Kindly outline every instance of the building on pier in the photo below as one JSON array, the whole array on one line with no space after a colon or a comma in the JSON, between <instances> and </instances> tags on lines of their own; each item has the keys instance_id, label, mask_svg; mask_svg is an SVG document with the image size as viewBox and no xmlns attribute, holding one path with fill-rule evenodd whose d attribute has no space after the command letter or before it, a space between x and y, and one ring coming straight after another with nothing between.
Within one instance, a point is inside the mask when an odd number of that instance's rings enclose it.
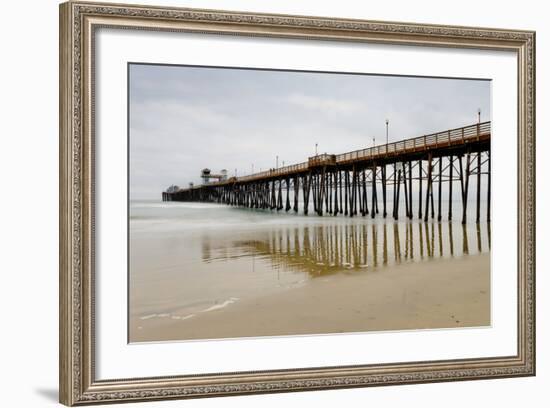
<instances>
[{"instance_id":1,"label":"building on pier","mask_svg":"<svg viewBox=\"0 0 550 408\"><path fill-rule=\"evenodd\" d=\"M208 168L204 168L201 172L201 178L203 182L203 184L208 184L212 181L210 180L213 179L218 182L226 181L227 179L227 171L226 169L222 169L219 174L212 174L210 169Z\"/></svg>"}]
</instances>

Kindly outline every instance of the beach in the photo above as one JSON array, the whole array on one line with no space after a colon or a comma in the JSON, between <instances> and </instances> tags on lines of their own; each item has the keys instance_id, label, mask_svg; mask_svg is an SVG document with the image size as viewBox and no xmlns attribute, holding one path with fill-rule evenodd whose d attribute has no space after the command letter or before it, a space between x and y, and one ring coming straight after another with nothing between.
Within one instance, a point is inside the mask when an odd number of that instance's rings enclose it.
<instances>
[{"instance_id":1,"label":"beach","mask_svg":"<svg viewBox=\"0 0 550 408\"><path fill-rule=\"evenodd\" d=\"M243 210L211 204L187 204L183 203L135 204L132 214L130 243L129 342L144 342L358 332L392 330L414 330L490 326L490 228L486 225L463 225L456 223L409 220L372 220L367 218L317 217Z\"/></svg>"},{"instance_id":2,"label":"beach","mask_svg":"<svg viewBox=\"0 0 550 408\"><path fill-rule=\"evenodd\" d=\"M184 320L174 318L177 314L155 319L137 319L131 322L131 327L136 327L132 337L134 341L170 341L182 339L209 339L254 336L267 336L395 330L447 328L483 326L490 326L490 289L489 254L483 254L457 260L435 260L428 263L400 265L382 273L376 272L357 275L339 275L317 280L311 284L248 300L200 313Z\"/></svg>"}]
</instances>

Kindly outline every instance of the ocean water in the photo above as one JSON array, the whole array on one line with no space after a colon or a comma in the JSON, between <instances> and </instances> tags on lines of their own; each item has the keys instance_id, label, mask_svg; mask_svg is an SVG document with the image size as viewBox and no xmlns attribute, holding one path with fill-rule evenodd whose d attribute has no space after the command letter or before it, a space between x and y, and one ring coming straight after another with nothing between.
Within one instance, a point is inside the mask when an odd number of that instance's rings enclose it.
<instances>
[{"instance_id":1,"label":"ocean water","mask_svg":"<svg viewBox=\"0 0 550 408\"><path fill-rule=\"evenodd\" d=\"M245 209L220 204L147 201L131 201L130 206L129 256L130 304L130 317L135 321L171 317L180 320L228 307L244 299L251 299L309 284L316 279L333 279L351 274L381 273L402 263L421 263L443 258L456 258L489 252L491 244L490 223L475 224L475 205L469 204L468 224L461 225L461 202L454 202L453 221L447 222L447 205L443 207L441 223L431 219L426 223L418 219L418 205L414 203L414 220L407 220L402 213L396 222L389 213L385 220L380 212L375 218L357 216L352 218L341 215L320 217L312 213L308 216L293 212ZM486 207L482 202L482 219L485 219Z\"/></svg>"}]
</instances>

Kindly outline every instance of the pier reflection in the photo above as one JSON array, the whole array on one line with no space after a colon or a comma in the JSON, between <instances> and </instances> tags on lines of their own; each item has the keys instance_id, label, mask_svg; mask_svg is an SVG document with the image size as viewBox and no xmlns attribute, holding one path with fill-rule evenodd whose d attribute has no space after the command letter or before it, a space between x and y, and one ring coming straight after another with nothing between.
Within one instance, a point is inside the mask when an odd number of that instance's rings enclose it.
<instances>
[{"instance_id":1,"label":"pier reflection","mask_svg":"<svg viewBox=\"0 0 550 408\"><path fill-rule=\"evenodd\" d=\"M456 258L490 251L490 224L465 225L442 222L427 223L414 221L401 223L345 224L341 223L304 225L300 227L285 227L275 228L258 236L252 233L249 239L238 239L214 243L209 239L202 240L202 262L215 262L248 257L269 262L274 268L292 271L306 272L314 277L337 273L354 272L377 269L406 262L418 262L441 258ZM475 241L475 252L469 246Z\"/></svg>"}]
</instances>

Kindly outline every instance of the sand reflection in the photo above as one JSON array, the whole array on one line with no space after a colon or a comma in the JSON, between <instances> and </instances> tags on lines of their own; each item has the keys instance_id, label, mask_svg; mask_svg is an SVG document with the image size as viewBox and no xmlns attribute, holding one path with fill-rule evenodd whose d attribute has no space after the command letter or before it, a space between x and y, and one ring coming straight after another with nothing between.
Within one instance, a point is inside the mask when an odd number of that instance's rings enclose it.
<instances>
[{"instance_id":1,"label":"sand reflection","mask_svg":"<svg viewBox=\"0 0 550 408\"><path fill-rule=\"evenodd\" d=\"M378 269L406 262L417 262L440 258L464 257L472 253L471 244L475 242L476 253L485 253L490 251L490 226L482 224L478 225L465 225L449 223L427 223L410 222L387 224L322 224L275 228L267 232L252 236L248 239L228 240L212 244L210 239L204 238L202 245L202 262L217 262L246 257L253 257L269 261L274 268L307 273L312 277L322 276L344 272L357 272Z\"/></svg>"}]
</instances>

